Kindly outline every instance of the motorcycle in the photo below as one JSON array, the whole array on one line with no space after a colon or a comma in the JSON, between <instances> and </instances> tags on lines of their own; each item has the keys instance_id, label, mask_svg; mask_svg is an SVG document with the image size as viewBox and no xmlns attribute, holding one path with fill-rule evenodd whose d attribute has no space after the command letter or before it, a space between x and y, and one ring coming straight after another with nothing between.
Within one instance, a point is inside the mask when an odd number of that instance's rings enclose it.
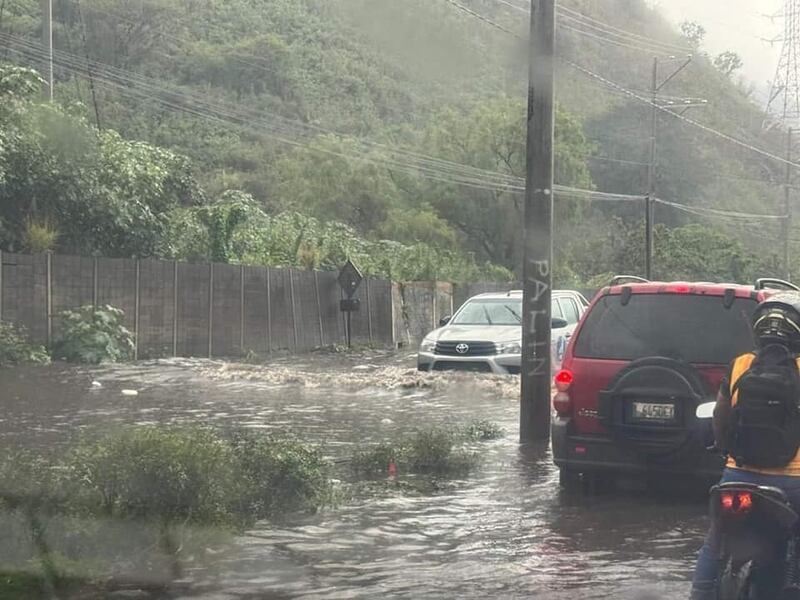
<instances>
[{"instance_id":1,"label":"motorcycle","mask_svg":"<svg viewBox=\"0 0 800 600\"><path fill-rule=\"evenodd\" d=\"M800 518L781 489L741 482L729 482L713 486L710 491L710 515L721 532L719 562L721 569L717 596L719 600L800 600ZM710 424L715 403L706 403L698 406L696 413L697 418ZM716 446L710 446L708 450L716 450Z\"/></svg>"}]
</instances>

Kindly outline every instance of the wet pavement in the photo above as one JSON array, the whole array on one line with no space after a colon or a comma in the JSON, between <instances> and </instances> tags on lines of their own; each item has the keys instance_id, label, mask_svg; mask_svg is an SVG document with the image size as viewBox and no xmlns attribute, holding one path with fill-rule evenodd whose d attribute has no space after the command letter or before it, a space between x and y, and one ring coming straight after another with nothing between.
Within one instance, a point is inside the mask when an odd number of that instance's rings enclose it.
<instances>
[{"instance_id":1,"label":"wet pavement","mask_svg":"<svg viewBox=\"0 0 800 600\"><path fill-rule=\"evenodd\" d=\"M485 464L469 478L432 495L386 494L279 525L261 524L243 536L208 569L189 571L193 598L487 598L685 598L694 557L706 525L703 499L636 493L609 492L593 496L561 494L547 449L522 456L516 443L518 379L466 374L417 374L410 356L382 353L363 355L322 354L280 359L266 366L231 365L215 361L178 359L90 369L55 365L47 368L0 370L0 443L4 448L25 447L56 450L85 431L126 423L186 423L291 431L320 445L331 458L347 457L354 443L378 442L423 425L461 423L477 419L495 420L509 432L505 438L485 444ZM122 389L137 390L137 396L123 396Z\"/></svg>"}]
</instances>

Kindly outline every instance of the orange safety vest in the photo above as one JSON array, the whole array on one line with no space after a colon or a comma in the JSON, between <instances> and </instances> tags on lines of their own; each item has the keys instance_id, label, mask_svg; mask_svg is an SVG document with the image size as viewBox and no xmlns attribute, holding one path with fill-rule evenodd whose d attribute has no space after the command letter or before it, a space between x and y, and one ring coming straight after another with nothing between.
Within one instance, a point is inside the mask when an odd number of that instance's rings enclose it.
<instances>
[{"instance_id":1,"label":"orange safety vest","mask_svg":"<svg viewBox=\"0 0 800 600\"><path fill-rule=\"evenodd\" d=\"M780 468L761 468L751 467L746 465L739 467L733 458L728 457L726 466L727 468L740 469L770 475L793 476L800 477L800 449L789 464ZM750 353L739 356L735 360L732 369L730 381L731 406L735 406L738 399L738 390L734 391L735 384L739 379L751 366L755 359L755 353ZM800 356L796 360L800 369Z\"/></svg>"}]
</instances>

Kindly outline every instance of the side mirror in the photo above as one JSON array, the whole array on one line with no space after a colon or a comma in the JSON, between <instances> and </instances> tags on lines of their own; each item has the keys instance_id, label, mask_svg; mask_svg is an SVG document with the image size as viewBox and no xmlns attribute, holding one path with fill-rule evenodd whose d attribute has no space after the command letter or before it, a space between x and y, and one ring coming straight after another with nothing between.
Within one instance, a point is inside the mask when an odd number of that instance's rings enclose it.
<instances>
[{"instance_id":1,"label":"side mirror","mask_svg":"<svg viewBox=\"0 0 800 600\"><path fill-rule=\"evenodd\" d=\"M713 417L713 413L715 406L716 402L707 402L699 405L696 409L696 417L699 419L710 419Z\"/></svg>"},{"instance_id":2,"label":"side mirror","mask_svg":"<svg viewBox=\"0 0 800 600\"><path fill-rule=\"evenodd\" d=\"M565 319L557 317L553 317L551 320L551 329L561 329L567 327L569 323Z\"/></svg>"},{"instance_id":3,"label":"side mirror","mask_svg":"<svg viewBox=\"0 0 800 600\"><path fill-rule=\"evenodd\" d=\"M444 326L448 324L452 318L452 316L448 315L447 316L443 316L439 321L439 326Z\"/></svg>"}]
</instances>

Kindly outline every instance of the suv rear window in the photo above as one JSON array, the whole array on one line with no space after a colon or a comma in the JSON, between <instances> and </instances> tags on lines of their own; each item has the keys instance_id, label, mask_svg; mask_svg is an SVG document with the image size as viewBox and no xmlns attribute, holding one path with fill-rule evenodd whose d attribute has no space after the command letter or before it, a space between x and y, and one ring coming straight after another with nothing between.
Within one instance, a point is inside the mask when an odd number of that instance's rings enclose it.
<instances>
[{"instance_id":1,"label":"suv rear window","mask_svg":"<svg viewBox=\"0 0 800 600\"><path fill-rule=\"evenodd\" d=\"M587 316L576 343L574 354L578 357L604 359L631 360L651 356L664 356L692 363L727 364L740 354L753 349L753 339L750 328L750 318L757 305L755 300L740 298L735 299L731 308L726 309L720 296L681 295L675 294L634 294L627 305L622 306L620 295L605 296L598 301Z\"/></svg>"}]
</instances>

